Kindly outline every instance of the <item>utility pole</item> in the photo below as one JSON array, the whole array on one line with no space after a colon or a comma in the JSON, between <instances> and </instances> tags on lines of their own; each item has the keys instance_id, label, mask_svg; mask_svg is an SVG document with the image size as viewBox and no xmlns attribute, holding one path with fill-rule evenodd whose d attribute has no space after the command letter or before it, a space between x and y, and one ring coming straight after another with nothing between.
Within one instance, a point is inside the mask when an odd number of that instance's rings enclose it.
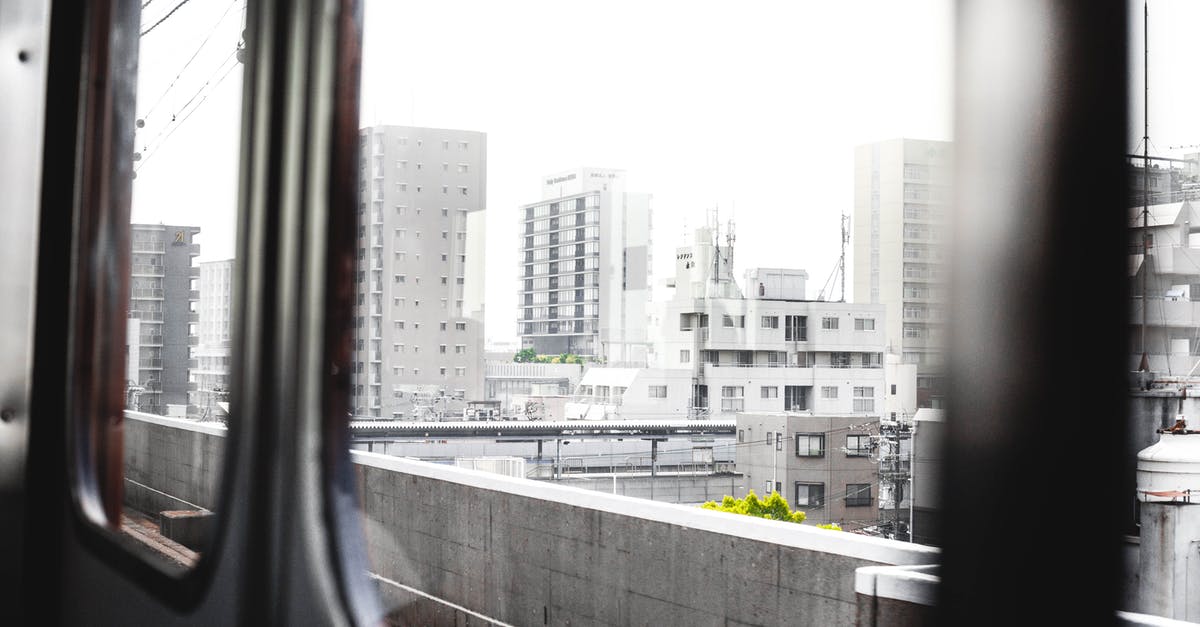
<instances>
[{"instance_id":1,"label":"utility pole","mask_svg":"<svg viewBox=\"0 0 1200 627\"><path fill-rule=\"evenodd\" d=\"M892 498L893 512L891 523L891 539L900 539L902 523L901 521L900 506L902 499L903 487L910 483L912 456L911 447L908 456L902 455L903 441L911 441L912 433L911 424L907 421L900 422L884 420L880 423L879 446L879 468L880 486L887 486ZM886 513L881 513L881 524L888 523ZM911 509L911 492L910 496L910 521L912 516ZM907 457L908 465L904 464L904 457Z\"/></svg>"}]
</instances>

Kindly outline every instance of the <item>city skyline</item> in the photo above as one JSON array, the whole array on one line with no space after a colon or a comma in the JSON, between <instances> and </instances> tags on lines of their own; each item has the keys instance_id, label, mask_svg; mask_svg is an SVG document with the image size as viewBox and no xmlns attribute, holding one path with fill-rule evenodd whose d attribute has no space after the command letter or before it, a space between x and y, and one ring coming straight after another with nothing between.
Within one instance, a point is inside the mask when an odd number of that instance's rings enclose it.
<instances>
[{"instance_id":1,"label":"city skyline","mask_svg":"<svg viewBox=\"0 0 1200 627\"><path fill-rule=\"evenodd\" d=\"M690 6L688 12L616 2L601 12L582 5L534 5L517 20L504 20L499 6L470 5L478 20L461 21L462 6L401 6L368 1L364 13L364 63L360 127L391 124L484 131L489 136L488 265L504 272L489 275L487 329L490 340L515 341L517 227L519 208L537 195L541 175L579 166L619 168L629 173L629 188L652 194L655 214L655 282L670 275L670 252L686 241L686 232L705 223L707 211L719 206L722 220L736 219L742 254L736 270L757 266L805 268L810 274L813 298L838 260L840 213L852 211L853 145L892 136L949 138L950 18L948 1L901 9L882 3L866 7L874 19L861 21L860 8L772 5L730 13L714 4ZM236 68L198 110L138 171L133 214L140 221L190 220L202 226L205 260L232 257L240 68ZM169 41L174 36L200 40L226 7L188 7L189 20L173 19L142 40L142 86L137 109L140 117L174 79L193 47ZM223 50L199 56L140 132L152 139L173 99L181 106L226 55ZM622 46L564 46L550 54L542 38L562 25L582 23L599 36L622 41ZM237 43L240 10L233 10L212 38ZM172 171L172 158L203 159L206 175ZM455 24L453 45L440 29L409 28L412 22ZM881 58L866 52L876 38L898 52ZM202 184L214 191L197 199L181 193ZM203 202L218 192L229 200L229 209ZM855 37L838 41L833 32L854 27ZM568 96L575 88L590 93L586 99ZM559 80L572 88L554 97ZM437 64L419 62L436 50ZM198 85L183 86L193 74Z\"/></svg>"}]
</instances>

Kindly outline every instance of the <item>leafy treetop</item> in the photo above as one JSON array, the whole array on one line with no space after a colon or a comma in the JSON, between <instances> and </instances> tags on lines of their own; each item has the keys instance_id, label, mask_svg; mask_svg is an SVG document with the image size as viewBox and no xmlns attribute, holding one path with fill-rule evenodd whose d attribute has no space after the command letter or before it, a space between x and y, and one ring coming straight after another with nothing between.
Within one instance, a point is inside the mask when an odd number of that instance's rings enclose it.
<instances>
[{"instance_id":1,"label":"leafy treetop","mask_svg":"<svg viewBox=\"0 0 1200 627\"><path fill-rule=\"evenodd\" d=\"M726 495L719 504L714 501L705 502L701 507L705 509L727 512L781 521L800 523L807 518L803 511L791 511L787 503L776 490L764 499L759 499L754 491L750 490L745 498L739 499Z\"/></svg>"}]
</instances>

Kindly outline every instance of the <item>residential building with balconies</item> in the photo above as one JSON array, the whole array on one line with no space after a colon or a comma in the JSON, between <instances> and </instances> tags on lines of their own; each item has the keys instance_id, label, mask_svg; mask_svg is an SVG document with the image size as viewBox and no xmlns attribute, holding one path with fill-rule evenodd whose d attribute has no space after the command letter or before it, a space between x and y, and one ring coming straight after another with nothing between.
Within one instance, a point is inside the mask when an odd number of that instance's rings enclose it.
<instances>
[{"instance_id":1,"label":"residential building with balconies","mask_svg":"<svg viewBox=\"0 0 1200 627\"><path fill-rule=\"evenodd\" d=\"M539 354L570 353L599 359L612 365L646 366L648 358L647 318L652 294L650 277L652 258L650 195L626 192L623 170L581 168L544 177L541 201L521 207L520 232L518 333L524 348L532 348Z\"/></svg>"},{"instance_id":2,"label":"residential building with balconies","mask_svg":"<svg viewBox=\"0 0 1200 627\"><path fill-rule=\"evenodd\" d=\"M134 410L164 415L169 411L194 413L194 408L189 411L190 370L197 366L193 352L198 343L198 312L200 268L192 263L200 253L200 246L192 240L200 231L199 227L144 224L132 224L131 229L131 268L129 318L137 322L128 325L129 345L127 372L133 374L133 359L137 364L137 378L127 381L128 401Z\"/></svg>"}]
</instances>

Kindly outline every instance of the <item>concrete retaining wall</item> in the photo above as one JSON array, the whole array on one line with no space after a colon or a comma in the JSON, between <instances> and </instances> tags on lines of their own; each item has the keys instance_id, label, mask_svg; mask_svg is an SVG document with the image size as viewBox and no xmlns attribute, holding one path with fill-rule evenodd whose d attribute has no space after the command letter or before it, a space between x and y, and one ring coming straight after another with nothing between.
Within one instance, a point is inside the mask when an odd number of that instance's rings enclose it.
<instances>
[{"instance_id":1,"label":"concrete retaining wall","mask_svg":"<svg viewBox=\"0 0 1200 627\"><path fill-rule=\"evenodd\" d=\"M204 423L135 412L126 412L124 422L125 504L150 515L163 511L201 508L209 510L216 510L220 475L223 465L226 428L218 423Z\"/></svg>"},{"instance_id":2,"label":"concrete retaining wall","mask_svg":"<svg viewBox=\"0 0 1200 627\"><path fill-rule=\"evenodd\" d=\"M511 624L627 625L632 624L810 624L829 625L854 624L856 614L855 569L864 566L934 563L938 552L932 548L594 492L367 453L353 452L366 520L366 529L373 569L376 574Z\"/></svg>"}]
</instances>

